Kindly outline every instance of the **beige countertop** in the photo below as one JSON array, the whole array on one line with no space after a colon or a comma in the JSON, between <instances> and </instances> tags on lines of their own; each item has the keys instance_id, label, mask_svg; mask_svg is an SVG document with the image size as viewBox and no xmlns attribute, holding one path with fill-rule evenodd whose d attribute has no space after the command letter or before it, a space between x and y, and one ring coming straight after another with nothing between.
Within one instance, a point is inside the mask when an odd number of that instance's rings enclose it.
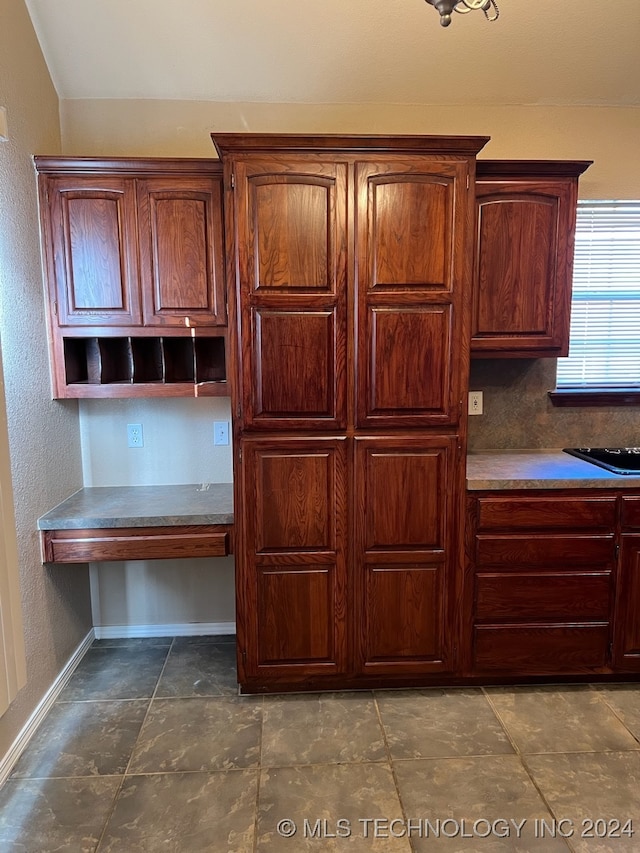
<instances>
[{"instance_id":1,"label":"beige countertop","mask_svg":"<svg viewBox=\"0 0 640 853\"><path fill-rule=\"evenodd\" d=\"M616 474L565 453L560 449L501 450L481 451L470 453L467 458L467 490L552 489L598 488L607 489L640 489L640 476Z\"/></svg>"},{"instance_id":2,"label":"beige countertop","mask_svg":"<svg viewBox=\"0 0 640 853\"><path fill-rule=\"evenodd\" d=\"M145 527L163 527L175 525L224 525L233 524L233 484L205 484L177 485L102 487L89 487L81 489L37 520L39 530Z\"/></svg>"}]
</instances>

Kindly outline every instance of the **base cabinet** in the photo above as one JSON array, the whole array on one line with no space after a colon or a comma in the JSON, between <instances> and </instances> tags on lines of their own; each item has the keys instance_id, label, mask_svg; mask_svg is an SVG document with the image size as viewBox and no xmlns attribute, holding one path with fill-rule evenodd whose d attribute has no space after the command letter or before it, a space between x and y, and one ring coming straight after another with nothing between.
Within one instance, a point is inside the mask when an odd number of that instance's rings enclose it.
<instances>
[{"instance_id":1,"label":"base cabinet","mask_svg":"<svg viewBox=\"0 0 640 853\"><path fill-rule=\"evenodd\" d=\"M250 678L291 681L309 677L342 675L347 671L345 602L346 598L346 439L317 437L301 439L245 440L242 447L242 524L245 546L238 556L238 635L240 654L240 683Z\"/></svg>"},{"instance_id":2,"label":"base cabinet","mask_svg":"<svg viewBox=\"0 0 640 853\"><path fill-rule=\"evenodd\" d=\"M455 671L456 599L459 560L456 493L450 486L460 475L456 437L409 436L273 438L244 438L241 448L242 514L240 521L245 548L238 556L238 633L242 684L252 689L267 689L267 685L317 685L326 679L344 685L385 677L422 677Z\"/></svg>"},{"instance_id":3,"label":"base cabinet","mask_svg":"<svg viewBox=\"0 0 640 853\"><path fill-rule=\"evenodd\" d=\"M466 600L467 624L467 670L471 675L516 676L573 675L608 672L610 663L616 571L616 523L619 501L614 495L584 494L578 495L485 493L468 497L468 508Z\"/></svg>"},{"instance_id":4,"label":"base cabinet","mask_svg":"<svg viewBox=\"0 0 640 853\"><path fill-rule=\"evenodd\" d=\"M457 451L455 437L429 437L357 438L355 442L355 552L353 561L357 633L355 669L358 675L425 675L454 671L455 621L453 607L457 566L455 489L449 487L458 477L456 469Z\"/></svg>"}]
</instances>

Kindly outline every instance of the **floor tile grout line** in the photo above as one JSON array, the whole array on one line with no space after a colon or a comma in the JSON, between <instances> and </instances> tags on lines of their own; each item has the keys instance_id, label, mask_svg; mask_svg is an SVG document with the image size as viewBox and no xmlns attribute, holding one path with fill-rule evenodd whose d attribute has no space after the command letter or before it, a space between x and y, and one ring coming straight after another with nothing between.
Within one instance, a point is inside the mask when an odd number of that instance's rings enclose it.
<instances>
[{"instance_id":1,"label":"floor tile grout line","mask_svg":"<svg viewBox=\"0 0 640 853\"><path fill-rule=\"evenodd\" d=\"M252 849L254 853L258 853L258 825L262 769L263 745L264 735L265 709L264 696L261 696L261 702L260 704L261 710L260 743L259 747L258 762L256 770L256 790L254 820L254 833Z\"/></svg>"},{"instance_id":2,"label":"floor tile grout line","mask_svg":"<svg viewBox=\"0 0 640 853\"><path fill-rule=\"evenodd\" d=\"M164 662L157 679L155 687L151 697L148 702L147 708L136 737L132 746L127 763L119 784L116 790L99 838L95 849L95 853L99 853L108 825L115 811L117 802L124 785L131 762L142 731L148 717L157 688L167 663L175 638L173 638L167 649Z\"/></svg>"},{"instance_id":3,"label":"floor tile grout line","mask_svg":"<svg viewBox=\"0 0 640 853\"><path fill-rule=\"evenodd\" d=\"M534 777L533 772L529 767L526 760L527 755L520 755L519 758L524 769L532 784L554 820L558 820L561 819L556 813L545 793ZM573 845L569 843L569 839L563 838L563 840L570 851L574 851L575 849ZM553 753L557 755L562 753Z\"/></svg>"},{"instance_id":4,"label":"floor tile grout line","mask_svg":"<svg viewBox=\"0 0 640 853\"><path fill-rule=\"evenodd\" d=\"M511 733L486 688L482 685L481 690L498 721L502 727L507 737L513 748L520 765L531 782L542 802L554 819L557 818L547 798L535 780L525 761L525 753L522 752L515 738ZM573 851L573 847L571 847L567 844L568 849Z\"/></svg>"},{"instance_id":5,"label":"floor tile grout line","mask_svg":"<svg viewBox=\"0 0 640 853\"><path fill-rule=\"evenodd\" d=\"M408 822L408 816L400 792L399 784L396 773L392 754L377 697L375 691L371 691L371 697L373 702L385 747L386 757L386 763L389 767L401 812L403 820L406 827ZM410 838L408 838L410 852L416 853L414 846Z\"/></svg>"},{"instance_id":6,"label":"floor tile grout line","mask_svg":"<svg viewBox=\"0 0 640 853\"><path fill-rule=\"evenodd\" d=\"M639 745L638 748L640 748L640 737L633 732L625 722L621 714L610 702L605 694L598 690L594 690L595 693L600 701L604 703L606 706L613 714ZM635 751L630 749L629 751Z\"/></svg>"},{"instance_id":7,"label":"floor tile grout line","mask_svg":"<svg viewBox=\"0 0 640 853\"><path fill-rule=\"evenodd\" d=\"M484 686L482 686L481 691L504 732L516 755L520 756L521 752L516 740L512 735L488 692Z\"/></svg>"}]
</instances>

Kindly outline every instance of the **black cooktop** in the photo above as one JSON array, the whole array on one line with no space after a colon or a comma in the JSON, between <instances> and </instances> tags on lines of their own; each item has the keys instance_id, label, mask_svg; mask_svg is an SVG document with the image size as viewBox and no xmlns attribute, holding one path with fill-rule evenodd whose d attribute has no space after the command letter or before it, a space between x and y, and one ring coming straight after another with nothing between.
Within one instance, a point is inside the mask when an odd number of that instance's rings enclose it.
<instances>
[{"instance_id":1,"label":"black cooktop","mask_svg":"<svg viewBox=\"0 0 640 853\"><path fill-rule=\"evenodd\" d=\"M618 474L627 475L640 475L640 447L622 447L620 448L563 448L564 452Z\"/></svg>"}]
</instances>

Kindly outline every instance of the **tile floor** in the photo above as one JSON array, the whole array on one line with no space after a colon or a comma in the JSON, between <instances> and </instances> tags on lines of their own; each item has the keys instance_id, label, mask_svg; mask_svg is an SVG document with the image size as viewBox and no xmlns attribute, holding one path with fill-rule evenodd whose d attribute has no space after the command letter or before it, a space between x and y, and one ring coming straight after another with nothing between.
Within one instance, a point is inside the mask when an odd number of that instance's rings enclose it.
<instances>
[{"instance_id":1,"label":"tile floor","mask_svg":"<svg viewBox=\"0 0 640 853\"><path fill-rule=\"evenodd\" d=\"M640 685L390 691L258 697L236 696L233 638L168 638L164 639L98 641L92 646L0 791L0 852L129 853L167 851L174 853L285 853L289 851L504 851L640 851Z\"/></svg>"}]
</instances>

